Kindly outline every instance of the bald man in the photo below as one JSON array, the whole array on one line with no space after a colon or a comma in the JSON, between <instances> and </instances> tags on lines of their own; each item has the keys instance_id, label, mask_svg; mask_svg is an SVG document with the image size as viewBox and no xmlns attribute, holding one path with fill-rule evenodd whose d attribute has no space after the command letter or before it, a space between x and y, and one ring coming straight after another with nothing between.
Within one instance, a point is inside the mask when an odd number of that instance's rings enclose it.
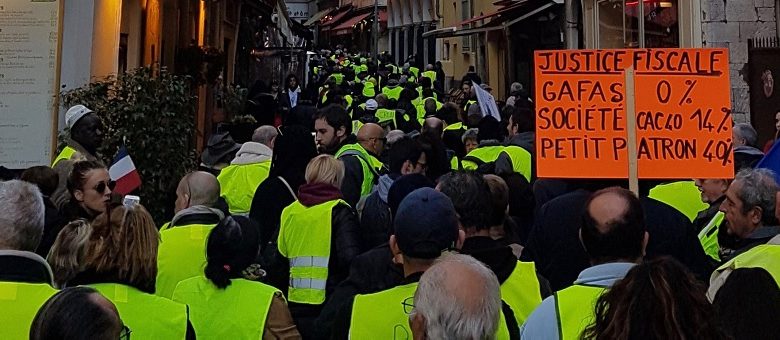
<instances>
[{"instance_id":1,"label":"bald man","mask_svg":"<svg viewBox=\"0 0 780 340\"><path fill-rule=\"evenodd\" d=\"M432 136L438 139L442 138L444 128L444 124L442 120L438 118L434 117L430 117L425 119L421 130L422 134Z\"/></svg>"},{"instance_id":2,"label":"bald man","mask_svg":"<svg viewBox=\"0 0 780 340\"><path fill-rule=\"evenodd\" d=\"M220 185L215 176L207 172L197 171L185 175L180 181L176 191L177 197L175 204L176 213L171 222L162 226L160 233L160 245L158 249L158 271L156 283L156 294L163 297L171 298L176 285L183 280L203 274L202 269L206 261L205 254L206 241L210 232L218 222L224 218L224 213L215 207L219 200L220 192Z\"/></svg>"},{"instance_id":3,"label":"bald man","mask_svg":"<svg viewBox=\"0 0 780 340\"><path fill-rule=\"evenodd\" d=\"M572 286L559 291L553 296L546 298L530 316L521 330L521 339L560 339L561 334L566 338L579 338L587 324L579 321L594 318L594 308L582 308L583 305L594 305L600 295L624 277L629 270L643 258L649 238L646 228L643 209L639 199L632 192L621 188L613 187L594 192L586 202L581 227L579 232L581 243L589 257L592 266L582 271Z\"/></svg>"},{"instance_id":4,"label":"bald man","mask_svg":"<svg viewBox=\"0 0 780 340\"><path fill-rule=\"evenodd\" d=\"M354 208L362 196L366 196L371 193L378 180L380 174L385 166L378 158L384 150L386 142L386 135L384 129L379 125L372 123L366 123L357 133L357 143L344 145L336 152L335 157L343 162L345 167L345 175L343 180L341 189L344 200Z\"/></svg>"},{"instance_id":5,"label":"bald man","mask_svg":"<svg viewBox=\"0 0 780 340\"><path fill-rule=\"evenodd\" d=\"M357 136L358 143L367 151L376 157L380 156L384 150L386 142L386 134L384 129L380 125L372 123L367 123L358 131Z\"/></svg>"}]
</instances>

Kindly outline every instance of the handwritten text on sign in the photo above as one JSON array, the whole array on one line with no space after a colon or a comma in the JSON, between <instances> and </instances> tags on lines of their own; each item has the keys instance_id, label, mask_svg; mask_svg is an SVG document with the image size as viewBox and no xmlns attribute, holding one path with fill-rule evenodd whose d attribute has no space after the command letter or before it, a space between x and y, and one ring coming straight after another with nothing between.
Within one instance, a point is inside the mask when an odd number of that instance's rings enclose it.
<instances>
[{"instance_id":1,"label":"handwritten text on sign","mask_svg":"<svg viewBox=\"0 0 780 340\"><path fill-rule=\"evenodd\" d=\"M626 101L627 96L625 70L631 67L635 70L635 104L638 168L638 178L733 178L728 50L723 49L638 49L634 50L584 50L536 51L537 163L539 176L551 178L628 178L628 143Z\"/></svg>"}]
</instances>

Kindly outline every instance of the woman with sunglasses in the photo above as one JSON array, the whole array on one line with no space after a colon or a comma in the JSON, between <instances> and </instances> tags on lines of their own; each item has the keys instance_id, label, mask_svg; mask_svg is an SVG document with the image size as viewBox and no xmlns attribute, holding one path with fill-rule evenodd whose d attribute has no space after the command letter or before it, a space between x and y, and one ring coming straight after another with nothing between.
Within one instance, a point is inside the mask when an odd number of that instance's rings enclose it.
<instances>
[{"instance_id":1,"label":"woman with sunglasses","mask_svg":"<svg viewBox=\"0 0 780 340\"><path fill-rule=\"evenodd\" d=\"M184 339L194 336L185 305L154 295L157 270L157 251L160 237L152 217L143 206L131 201L124 205L108 205L106 211L95 218L92 224L92 231L87 244L81 272L68 282L68 286L87 285L95 289L115 304L123 321L133 330L133 337L144 339Z\"/></svg>"},{"instance_id":2,"label":"woman with sunglasses","mask_svg":"<svg viewBox=\"0 0 780 340\"><path fill-rule=\"evenodd\" d=\"M81 218L91 222L98 215L106 211L106 206L110 199L115 182L111 181L108 170L101 162L95 161L81 161L75 163L67 181L67 188L70 194L70 200L62 209L67 221L72 221Z\"/></svg>"}]
</instances>

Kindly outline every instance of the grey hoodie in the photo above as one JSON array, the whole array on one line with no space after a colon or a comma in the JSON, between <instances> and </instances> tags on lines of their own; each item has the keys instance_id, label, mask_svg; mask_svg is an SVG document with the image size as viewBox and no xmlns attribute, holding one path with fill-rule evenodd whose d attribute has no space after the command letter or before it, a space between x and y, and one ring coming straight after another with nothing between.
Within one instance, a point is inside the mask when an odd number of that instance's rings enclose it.
<instances>
[{"instance_id":1,"label":"grey hoodie","mask_svg":"<svg viewBox=\"0 0 780 340\"><path fill-rule=\"evenodd\" d=\"M237 153L235 158L231 161L231 165L242 165L266 162L271 160L273 151L267 146L263 144L254 142L246 142L241 147Z\"/></svg>"}]
</instances>

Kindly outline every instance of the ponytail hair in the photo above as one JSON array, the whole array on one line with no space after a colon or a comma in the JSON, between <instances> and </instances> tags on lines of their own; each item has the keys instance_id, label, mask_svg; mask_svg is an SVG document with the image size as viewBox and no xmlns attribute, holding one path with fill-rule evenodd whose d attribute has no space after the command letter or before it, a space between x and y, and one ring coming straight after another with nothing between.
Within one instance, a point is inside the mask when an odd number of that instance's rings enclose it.
<instances>
[{"instance_id":1,"label":"ponytail hair","mask_svg":"<svg viewBox=\"0 0 780 340\"><path fill-rule=\"evenodd\" d=\"M259 252L260 242L258 225L247 217L239 216L229 216L219 222L211 232L207 242L207 263L204 271L205 277L222 290L230 285L232 279L241 277L244 270L254 263Z\"/></svg>"}]
</instances>

